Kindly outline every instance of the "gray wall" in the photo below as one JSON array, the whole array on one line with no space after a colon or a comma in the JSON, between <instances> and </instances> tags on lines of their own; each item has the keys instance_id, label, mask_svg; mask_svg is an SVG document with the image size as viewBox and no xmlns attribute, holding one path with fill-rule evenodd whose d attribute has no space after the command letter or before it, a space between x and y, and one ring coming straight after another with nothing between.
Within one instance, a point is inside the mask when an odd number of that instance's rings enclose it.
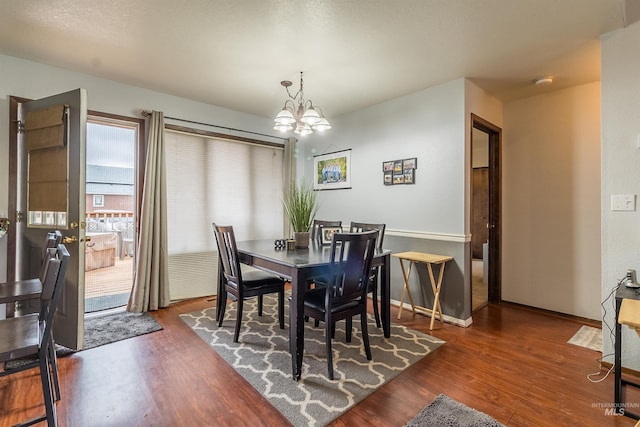
<instances>
[{"instance_id":1,"label":"gray wall","mask_svg":"<svg viewBox=\"0 0 640 427\"><path fill-rule=\"evenodd\" d=\"M441 300L444 315L459 323L468 325L471 315L470 284L470 262L467 209L470 172L470 113L482 103L473 103L485 96L464 78L450 82L335 118L331 132L301 139L298 143L299 154L298 169L309 182L313 180L313 156L351 148L352 189L324 191L319 192L320 209L317 217L321 219L341 219L345 225L352 221L379 223L386 223L385 246L395 252L414 251L449 255L455 259L446 265ZM417 157L415 185L383 186L382 161ZM418 306L432 307L433 296L426 268L421 265L411 277L412 293ZM400 300L403 281L398 261L394 257L392 264L392 299Z\"/></svg>"}]
</instances>

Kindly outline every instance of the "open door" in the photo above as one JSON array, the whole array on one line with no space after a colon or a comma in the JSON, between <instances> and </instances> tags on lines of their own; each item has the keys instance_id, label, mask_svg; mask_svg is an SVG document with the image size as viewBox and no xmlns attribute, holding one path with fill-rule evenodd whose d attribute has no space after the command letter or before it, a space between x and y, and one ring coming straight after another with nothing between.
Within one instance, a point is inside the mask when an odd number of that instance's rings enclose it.
<instances>
[{"instance_id":1,"label":"open door","mask_svg":"<svg viewBox=\"0 0 640 427\"><path fill-rule=\"evenodd\" d=\"M87 110L87 95L85 89L78 89L73 91L38 100L17 103L17 129L14 149L9 151L15 156L15 186L9 190L16 197L9 200L15 200L15 232L14 237L15 257L13 269L15 279L19 279L37 276L46 233L52 230L61 230L63 241L71 256L66 273L64 288L54 323L54 337L57 343L72 349L82 349L84 339L84 263L85 229L85 145Z\"/></svg>"},{"instance_id":2,"label":"open door","mask_svg":"<svg viewBox=\"0 0 640 427\"><path fill-rule=\"evenodd\" d=\"M472 140L475 130L482 132L488 139L487 163L488 167L487 173L488 195L488 212L487 219L482 219L482 223L486 225L487 237L482 237L487 243L486 256L482 255L486 262L486 273L488 285L488 301L492 303L501 303L501 187L501 159L502 129L474 114L471 114L472 132Z\"/></svg>"}]
</instances>

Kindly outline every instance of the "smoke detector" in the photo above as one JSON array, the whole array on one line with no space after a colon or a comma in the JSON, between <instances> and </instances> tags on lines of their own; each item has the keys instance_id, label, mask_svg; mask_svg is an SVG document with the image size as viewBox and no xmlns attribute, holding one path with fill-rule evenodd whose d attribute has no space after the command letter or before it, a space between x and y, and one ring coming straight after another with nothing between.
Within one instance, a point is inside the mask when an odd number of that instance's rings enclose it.
<instances>
[{"instance_id":1,"label":"smoke detector","mask_svg":"<svg viewBox=\"0 0 640 427\"><path fill-rule=\"evenodd\" d=\"M535 79L534 82L537 86L543 86L550 85L553 81L553 76L547 75L549 76L542 76Z\"/></svg>"}]
</instances>

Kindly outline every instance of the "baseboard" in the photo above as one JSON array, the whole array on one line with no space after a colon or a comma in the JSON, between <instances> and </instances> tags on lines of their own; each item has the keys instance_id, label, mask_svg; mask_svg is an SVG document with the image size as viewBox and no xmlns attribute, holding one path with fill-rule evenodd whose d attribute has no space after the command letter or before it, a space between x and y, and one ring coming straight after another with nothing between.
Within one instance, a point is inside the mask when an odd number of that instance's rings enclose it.
<instances>
[{"instance_id":1,"label":"baseboard","mask_svg":"<svg viewBox=\"0 0 640 427\"><path fill-rule=\"evenodd\" d=\"M443 320L446 322L457 326L466 327L470 326L473 322L471 316L467 319L461 319L447 315L443 315ZM431 309L419 306L415 306L416 313L427 316L427 317L431 317L432 310ZM409 303L403 303L403 310L411 311L413 309ZM391 299L391 305L396 307L400 307L400 302L397 300ZM439 321L439 318L436 318L436 321Z\"/></svg>"},{"instance_id":2,"label":"baseboard","mask_svg":"<svg viewBox=\"0 0 640 427\"><path fill-rule=\"evenodd\" d=\"M572 320L578 323L602 329L602 322L597 320L587 318L570 314L563 313L541 308L531 306L513 302L505 301L504 300L499 303L501 304L508 305L544 314L551 316L562 318L568 320Z\"/></svg>"},{"instance_id":3,"label":"baseboard","mask_svg":"<svg viewBox=\"0 0 640 427\"><path fill-rule=\"evenodd\" d=\"M630 368L622 367L621 371L623 375L635 376L636 378L640 378L640 371L635 370ZM600 364L601 368L606 370L613 369L613 364L609 362L607 362L603 360Z\"/></svg>"}]
</instances>

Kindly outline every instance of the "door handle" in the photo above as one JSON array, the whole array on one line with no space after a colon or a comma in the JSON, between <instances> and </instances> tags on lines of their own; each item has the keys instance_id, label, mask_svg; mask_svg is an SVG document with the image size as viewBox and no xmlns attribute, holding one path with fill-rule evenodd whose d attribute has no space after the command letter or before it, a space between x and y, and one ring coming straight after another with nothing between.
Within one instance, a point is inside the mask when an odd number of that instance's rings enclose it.
<instances>
[{"instance_id":1,"label":"door handle","mask_svg":"<svg viewBox=\"0 0 640 427\"><path fill-rule=\"evenodd\" d=\"M62 241L63 244L67 244L76 243L78 240L76 236L65 236Z\"/></svg>"}]
</instances>

